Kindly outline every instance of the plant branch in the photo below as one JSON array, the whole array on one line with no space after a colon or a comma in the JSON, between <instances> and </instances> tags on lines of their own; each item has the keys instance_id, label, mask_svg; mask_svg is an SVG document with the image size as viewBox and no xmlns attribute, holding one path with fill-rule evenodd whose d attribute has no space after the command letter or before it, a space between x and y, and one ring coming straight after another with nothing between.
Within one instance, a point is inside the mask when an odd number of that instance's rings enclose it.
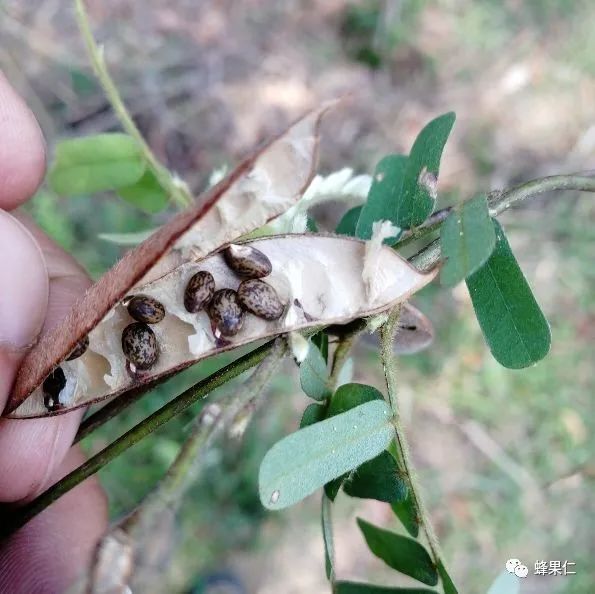
<instances>
[{"instance_id":1,"label":"plant branch","mask_svg":"<svg viewBox=\"0 0 595 594\"><path fill-rule=\"evenodd\" d=\"M216 389L262 361L273 347L275 341L271 341L242 357L185 391L131 429L45 491L29 503L15 511L12 518L6 520L0 529L0 539L8 536L25 524L64 494L95 473L119 455L137 443L197 401Z\"/></svg>"},{"instance_id":2,"label":"plant branch","mask_svg":"<svg viewBox=\"0 0 595 594\"><path fill-rule=\"evenodd\" d=\"M348 331L339 336L337 345L334 352L330 373L327 384L331 392L335 390L339 375L348 358L349 354L357 336L365 326L361 324L355 324L350 327Z\"/></svg>"},{"instance_id":3,"label":"plant branch","mask_svg":"<svg viewBox=\"0 0 595 594\"><path fill-rule=\"evenodd\" d=\"M396 391L397 385L397 374L395 357L393 351L393 344L398 327L401 305L392 310L387 321L381 328L381 353L390 404L393 412L393 421L395 428L395 440L402 466L409 482L410 493L423 529L427 538L434 563L437 568L442 561L437 540L430 519L423 502L413 463L411 459L409 447L398 410L397 395Z\"/></svg>"},{"instance_id":4,"label":"plant branch","mask_svg":"<svg viewBox=\"0 0 595 594\"><path fill-rule=\"evenodd\" d=\"M76 18L94 71L103 89L108 100L125 131L136 140L147 163L157 178L160 184L174 202L183 207L187 206L192 201L192 197L185 183L171 175L167 168L162 165L155 156L135 124L123 101L115 84L109 73L105 61L103 48L98 47L94 39L83 0L74 0L76 12Z\"/></svg>"}]
</instances>

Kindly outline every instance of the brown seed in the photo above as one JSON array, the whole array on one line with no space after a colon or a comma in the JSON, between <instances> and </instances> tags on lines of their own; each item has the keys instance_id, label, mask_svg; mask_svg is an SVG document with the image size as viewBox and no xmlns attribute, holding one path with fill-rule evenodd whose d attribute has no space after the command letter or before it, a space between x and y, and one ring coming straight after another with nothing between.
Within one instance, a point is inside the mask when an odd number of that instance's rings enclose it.
<instances>
[{"instance_id":1,"label":"brown seed","mask_svg":"<svg viewBox=\"0 0 595 594\"><path fill-rule=\"evenodd\" d=\"M64 404L60 400L59 396L66 385L66 377L61 367L58 367L52 371L44 381L42 387L44 398L44 404L48 411L52 412L64 408Z\"/></svg>"},{"instance_id":2,"label":"brown seed","mask_svg":"<svg viewBox=\"0 0 595 594\"><path fill-rule=\"evenodd\" d=\"M219 332L225 336L232 336L238 333L242 327L244 319L244 311L239 303L237 293L231 289L221 289L215 293L209 305L208 310L209 316Z\"/></svg>"},{"instance_id":3,"label":"brown seed","mask_svg":"<svg viewBox=\"0 0 595 594\"><path fill-rule=\"evenodd\" d=\"M185 290L184 297L184 304L187 311L192 313L196 313L205 307L212 298L215 292L215 282L213 277L208 271L198 271L189 281Z\"/></svg>"},{"instance_id":4,"label":"brown seed","mask_svg":"<svg viewBox=\"0 0 595 594\"><path fill-rule=\"evenodd\" d=\"M89 345L89 340L88 336L86 336L79 341L69 355L66 360L69 361L74 360L82 356L86 351Z\"/></svg>"},{"instance_id":5,"label":"brown seed","mask_svg":"<svg viewBox=\"0 0 595 594\"><path fill-rule=\"evenodd\" d=\"M159 347L154 333L148 325L140 322L136 322L129 325L123 330L122 337L122 350L127 359L136 369L145 370L150 368L157 361L159 354Z\"/></svg>"},{"instance_id":6,"label":"brown seed","mask_svg":"<svg viewBox=\"0 0 595 594\"><path fill-rule=\"evenodd\" d=\"M127 309L130 316L137 321L149 324L156 324L163 320L165 313L165 308L159 301L151 297L144 295L134 295L127 303Z\"/></svg>"},{"instance_id":7,"label":"brown seed","mask_svg":"<svg viewBox=\"0 0 595 594\"><path fill-rule=\"evenodd\" d=\"M243 308L249 311L255 315L266 320L276 320L280 318L285 308L274 288L270 285L263 281L258 279L249 279L241 282L238 289L238 299Z\"/></svg>"},{"instance_id":8,"label":"brown seed","mask_svg":"<svg viewBox=\"0 0 595 594\"><path fill-rule=\"evenodd\" d=\"M271 263L267 256L255 248L247 245L238 245L232 244L222 252L227 264L238 276L245 278L261 278L270 274L272 267Z\"/></svg>"}]
</instances>

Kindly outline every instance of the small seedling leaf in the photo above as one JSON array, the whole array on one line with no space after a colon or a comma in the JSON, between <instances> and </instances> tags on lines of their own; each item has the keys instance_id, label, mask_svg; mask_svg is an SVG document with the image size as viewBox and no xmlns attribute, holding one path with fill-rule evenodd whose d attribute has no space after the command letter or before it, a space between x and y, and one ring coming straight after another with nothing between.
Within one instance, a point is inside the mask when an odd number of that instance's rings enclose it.
<instances>
[{"instance_id":1,"label":"small seedling leaf","mask_svg":"<svg viewBox=\"0 0 595 594\"><path fill-rule=\"evenodd\" d=\"M401 501L394 501L391 505L393 511L409 534L415 538L417 538L419 531L419 518L417 513L411 496L411 492L409 491L406 498Z\"/></svg>"},{"instance_id":2,"label":"small seedling leaf","mask_svg":"<svg viewBox=\"0 0 595 594\"><path fill-rule=\"evenodd\" d=\"M382 393L375 388L369 385L354 383L349 383L341 386L336 390L331 399L327 415L329 418L333 416L344 412L362 404L368 402L375 400L384 400Z\"/></svg>"},{"instance_id":3,"label":"small seedling leaf","mask_svg":"<svg viewBox=\"0 0 595 594\"><path fill-rule=\"evenodd\" d=\"M410 228L421 224L433 210L437 193L437 184L440 162L443 150L455 120L455 115L452 111L438 117L427 124L417 137L411 150L405 171L401 196L396 208L395 223L399 228Z\"/></svg>"},{"instance_id":4,"label":"small seedling leaf","mask_svg":"<svg viewBox=\"0 0 595 594\"><path fill-rule=\"evenodd\" d=\"M415 540L377 527L358 517L357 521L371 552L381 559L392 568L425 584L435 586L438 582L438 573L429 555L423 546Z\"/></svg>"},{"instance_id":5,"label":"small seedling leaf","mask_svg":"<svg viewBox=\"0 0 595 594\"><path fill-rule=\"evenodd\" d=\"M407 485L399 473L395 459L388 451L384 451L380 455L357 468L346 481L343 486L344 492L352 497L374 499L390 503L394 501L402 501L407 497L408 489Z\"/></svg>"},{"instance_id":6,"label":"small seedling leaf","mask_svg":"<svg viewBox=\"0 0 595 594\"><path fill-rule=\"evenodd\" d=\"M336 594L437 594L437 591L424 588L402 588L396 587L378 586L369 584L352 582L337 582L335 590Z\"/></svg>"},{"instance_id":7,"label":"small seedling leaf","mask_svg":"<svg viewBox=\"0 0 595 594\"><path fill-rule=\"evenodd\" d=\"M387 447L394 435L390 409L386 402L375 400L354 408L344 413L302 429L281 439L266 454L261 464L259 474L259 491L261 501L266 508L277 510L293 505L330 481L355 468L376 456Z\"/></svg>"},{"instance_id":8,"label":"small seedling leaf","mask_svg":"<svg viewBox=\"0 0 595 594\"><path fill-rule=\"evenodd\" d=\"M147 170L139 180L133 185L120 188L117 191L118 195L126 201L140 209L152 214L159 212L167 206L168 202L168 195L161 185L152 171Z\"/></svg>"},{"instance_id":9,"label":"small seedling leaf","mask_svg":"<svg viewBox=\"0 0 595 594\"><path fill-rule=\"evenodd\" d=\"M397 209L401 196L407 161L407 156L394 154L385 157L378 163L375 170L371 187L365 204L360 214L356 229L356 236L362 239L370 239L372 235L372 226L375 221L387 220L398 226L396 217ZM397 238L393 237L383 240L388 244L394 243Z\"/></svg>"},{"instance_id":10,"label":"small seedling leaf","mask_svg":"<svg viewBox=\"0 0 595 594\"><path fill-rule=\"evenodd\" d=\"M441 270L441 281L445 286L453 287L478 269L487 261L494 249L496 241L495 231L489 213L485 195L479 195L471 200L464 203L450 214L440 229L442 255L446 261Z\"/></svg>"},{"instance_id":11,"label":"small seedling leaf","mask_svg":"<svg viewBox=\"0 0 595 594\"><path fill-rule=\"evenodd\" d=\"M135 184L143 175L146 165L136 141L130 136L120 133L107 133L62 141L56 145L54 161L49 172L49 184L56 193L63 195L80 195L121 188Z\"/></svg>"},{"instance_id":12,"label":"small seedling leaf","mask_svg":"<svg viewBox=\"0 0 595 594\"><path fill-rule=\"evenodd\" d=\"M356 231L357 223L363 208L363 206L356 206L347 211L343 216L336 228L336 233L341 235L356 236Z\"/></svg>"},{"instance_id":13,"label":"small seedling leaf","mask_svg":"<svg viewBox=\"0 0 595 594\"><path fill-rule=\"evenodd\" d=\"M320 401L329 397L331 393L328 387L328 371L327 364L319 348L311 341L307 356L300 366L300 384L305 394L314 399Z\"/></svg>"},{"instance_id":14,"label":"small seedling leaf","mask_svg":"<svg viewBox=\"0 0 595 594\"><path fill-rule=\"evenodd\" d=\"M536 300L512 252L502 228L495 219L493 223L496 233L496 246L492 254L485 264L466 280L478 321L490 350L497 361L505 367L515 369L524 368L542 359L548 353L551 342L551 334L549 325Z\"/></svg>"},{"instance_id":15,"label":"small seedling leaf","mask_svg":"<svg viewBox=\"0 0 595 594\"><path fill-rule=\"evenodd\" d=\"M306 407L302 416L300 423L300 429L309 426L325 419L326 417L326 407L315 403L312 403Z\"/></svg>"},{"instance_id":16,"label":"small seedling leaf","mask_svg":"<svg viewBox=\"0 0 595 594\"><path fill-rule=\"evenodd\" d=\"M444 594L458 594L457 588L455 586L442 561L440 560L438 563L437 569L441 579L444 592Z\"/></svg>"}]
</instances>

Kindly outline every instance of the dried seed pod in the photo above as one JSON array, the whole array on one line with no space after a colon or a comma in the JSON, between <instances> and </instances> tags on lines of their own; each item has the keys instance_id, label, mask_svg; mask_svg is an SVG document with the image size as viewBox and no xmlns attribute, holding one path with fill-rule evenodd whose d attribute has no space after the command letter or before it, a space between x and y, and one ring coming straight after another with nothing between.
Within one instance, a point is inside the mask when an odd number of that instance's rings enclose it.
<instances>
[{"instance_id":1,"label":"dried seed pod","mask_svg":"<svg viewBox=\"0 0 595 594\"><path fill-rule=\"evenodd\" d=\"M245 313L238 300L238 294L233 289L221 289L215 293L209 305L208 310L209 316L217 329L223 336L232 336L238 333L242 327Z\"/></svg>"},{"instance_id":2,"label":"dried seed pod","mask_svg":"<svg viewBox=\"0 0 595 594\"><path fill-rule=\"evenodd\" d=\"M271 263L266 255L259 250L251 246L230 244L223 252L224 257L227 264L237 275L243 278L250 278L252 279L264 277L271 273L272 267Z\"/></svg>"},{"instance_id":3,"label":"dried seed pod","mask_svg":"<svg viewBox=\"0 0 595 594\"><path fill-rule=\"evenodd\" d=\"M159 347L154 333L148 325L140 322L135 322L125 327L122 333L122 349L126 358L136 369L143 370L151 368L158 358L159 354Z\"/></svg>"},{"instance_id":4,"label":"dried seed pod","mask_svg":"<svg viewBox=\"0 0 595 594\"><path fill-rule=\"evenodd\" d=\"M89 345L89 337L85 336L82 340L79 341L69 355L66 360L69 361L74 360L82 356L86 351Z\"/></svg>"},{"instance_id":5,"label":"dried seed pod","mask_svg":"<svg viewBox=\"0 0 595 594\"><path fill-rule=\"evenodd\" d=\"M215 282L212 274L206 271L200 271L191 277L186 287L184 295L184 305L187 311L191 313L196 313L205 307L211 300L215 292Z\"/></svg>"},{"instance_id":6,"label":"dried seed pod","mask_svg":"<svg viewBox=\"0 0 595 594\"><path fill-rule=\"evenodd\" d=\"M238 288L238 299L242 307L257 316L267 320L276 320L280 318L285 308L274 288L270 285L263 281L258 279L249 279L241 282Z\"/></svg>"},{"instance_id":7,"label":"dried seed pod","mask_svg":"<svg viewBox=\"0 0 595 594\"><path fill-rule=\"evenodd\" d=\"M42 388L44 396L44 404L48 411L52 412L60 409L64 407L64 405L60 400L60 394L65 387L67 382L65 374L61 367L56 367L48 376L43 383Z\"/></svg>"},{"instance_id":8,"label":"dried seed pod","mask_svg":"<svg viewBox=\"0 0 595 594\"><path fill-rule=\"evenodd\" d=\"M127 309L130 316L137 321L147 324L156 324L163 320L165 316L165 309L162 303L153 298L146 295L135 295L127 301Z\"/></svg>"}]
</instances>

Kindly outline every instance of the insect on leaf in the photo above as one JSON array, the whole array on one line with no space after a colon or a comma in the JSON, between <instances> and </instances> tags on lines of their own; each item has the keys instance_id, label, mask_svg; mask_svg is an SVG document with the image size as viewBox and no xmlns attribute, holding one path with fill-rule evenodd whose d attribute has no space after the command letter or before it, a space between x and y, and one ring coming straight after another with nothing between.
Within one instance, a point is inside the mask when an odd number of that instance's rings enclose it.
<instances>
[{"instance_id":1,"label":"insect on leaf","mask_svg":"<svg viewBox=\"0 0 595 594\"><path fill-rule=\"evenodd\" d=\"M266 454L261 464L259 474L259 491L261 501L266 508L277 510L290 506L303 499L328 482L355 468L364 462L376 456L387 447L394 435L390 409L384 401L371 401L334 417L317 423L287 436L275 444Z\"/></svg>"},{"instance_id":2,"label":"insect on leaf","mask_svg":"<svg viewBox=\"0 0 595 594\"><path fill-rule=\"evenodd\" d=\"M375 170L371 187L367 199L360 214L356 229L356 236L362 239L370 239L372 235L372 226L375 221L387 220L398 226L397 217L397 207L401 198L404 177L407 161L407 156L394 154L385 157L378 163ZM388 244L393 244L398 237L394 237L383 240Z\"/></svg>"},{"instance_id":3,"label":"insect on leaf","mask_svg":"<svg viewBox=\"0 0 595 594\"><path fill-rule=\"evenodd\" d=\"M354 236L356 235L356 228L363 206L356 206L347 211L343 216L336 228L336 233L341 235Z\"/></svg>"},{"instance_id":4,"label":"insect on leaf","mask_svg":"<svg viewBox=\"0 0 595 594\"><path fill-rule=\"evenodd\" d=\"M337 582L335 590L336 594L438 594L435 590L431 590L426 588L402 588L396 587L378 586L369 584L353 582Z\"/></svg>"},{"instance_id":5,"label":"insect on leaf","mask_svg":"<svg viewBox=\"0 0 595 594\"><path fill-rule=\"evenodd\" d=\"M436 118L426 125L416 138L408 159L404 176L402 193L396 208L394 223L401 228L410 228L421 224L433 210L437 194L437 184L440 162L443 150L455 120L455 115L452 111Z\"/></svg>"},{"instance_id":6,"label":"insect on leaf","mask_svg":"<svg viewBox=\"0 0 595 594\"><path fill-rule=\"evenodd\" d=\"M388 451L384 451L375 458L363 464L353 472L343 485L344 492L351 497L374 499L390 503L394 501L402 501L407 497L408 491L407 484L400 475L395 459Z\"/></svg>"},{"instance_id":7,"label":"insect on leaf","mask_svg":"<svg viewBox=\"0 0 595 594\"><path fill-rule=\"evenodd\" d=\"M493 223L497 236L496 246L492 254L485 264L466 280L476 315L487 343L495 359L505 367L515 369L524 368L542 359L548 353L551 342L551 334L549 325L536 300L512 252L502 228L495 219Z\"/></svg>"},{"instance_id":8,"label":"insect on leaf","mask_svg":"<svg viewBox=\"0 0 595 594\"><path fill-rule=\"evenodd\" d=\"M107 133L61 141L56 145L54 160L49 172L49 184L56 193L69 196L94 193L129 186L137 182L145 172L146 164L137 143L131 136L120 133Z\"/></svg>"},{"instance_id":9,"label":"insect on leaf","mask_svg":"<svg viewBox=\"0 0 595 594\"><path fill-rule=\"evenodd\" d=\"M331 392L328 386L328 370L326 362L318 347L311 341L307 357L300 365L300 384L305 394L314 399L320 401L325 399L330 396Z\"/></svg>"},{"instance_id":10,"label":"insect on leaf","mask_svg":"<svg viewBox=\"0 0 595 594\"><path fill-rule=\"evenodd\" d=\"M438 585L438 573L429 555L423 546L415 540L377 527L358 517L357 522L372 553L381 559L392 568L419 581L431 586Z\"/></svg>"},{"instance_id":11,"label":"insect on leaf","mask_svg":"<svg viewBox=\"0 0 595 594\"><path fill-rule=\"evenodd\" d=\"M152 171L147 170L139 180L134 184L129 186L118 188L117 193L122 199L144 211L153 214L161 211L168 205L168 195L161 185Z\"/></svg>"},{"instance_id":12,"label":"insect on leaf","mask_svg":"<svg viewBox=\"0 0 595 594\"><path fill-rule=\"evenodd\" d=\"M489 213L485 195L479 195L471 200L464 203L450 214L443 224L440 231L442 256L446 261L441 270L440 278L442 283L449 287L453 287L478 269L487 261L494 249L496 241L495 231Z\"/></svg>"}]
</instances>

